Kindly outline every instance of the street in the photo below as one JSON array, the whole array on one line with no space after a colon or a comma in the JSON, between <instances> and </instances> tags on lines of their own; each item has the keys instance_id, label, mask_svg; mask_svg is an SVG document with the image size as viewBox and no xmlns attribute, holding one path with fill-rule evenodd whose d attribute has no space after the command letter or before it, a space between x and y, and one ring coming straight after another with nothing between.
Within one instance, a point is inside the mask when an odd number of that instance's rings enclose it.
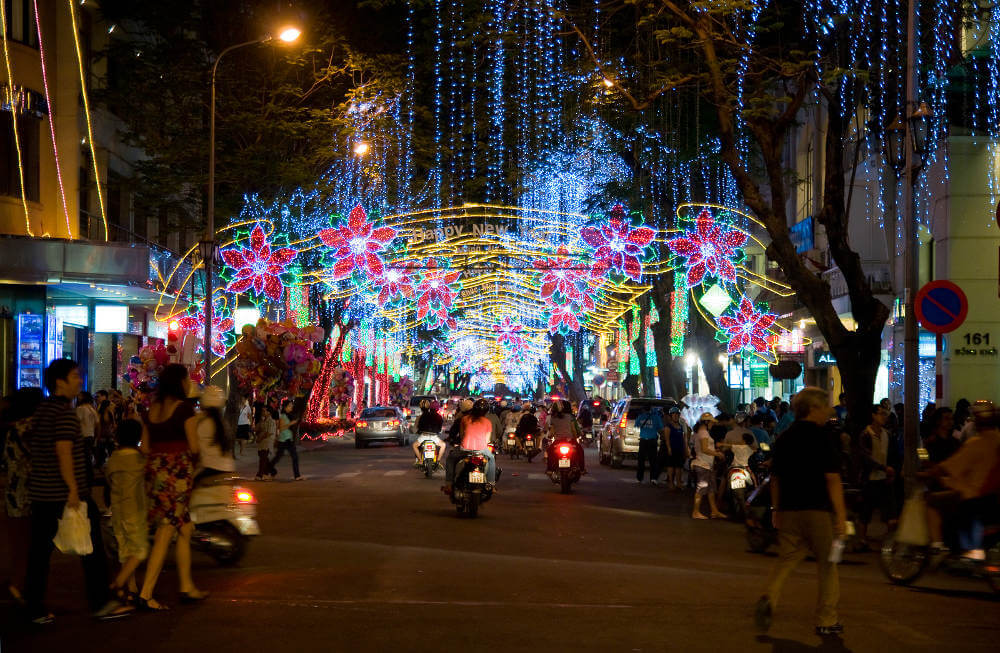
<instances>
[{"instance_id":1,"label":"street","mask_svg":"<svg viewBox=\"0 0 1000 653\"><path fill-rule=\"evenodd\" d=\"M176 574L169 562L156 595L174 608L162 614L138 614L119 622L100 624L87 619L79 564L56 553L48 599L57 617L54 625L32 631L16 622L10 602L4 603L2 653L17 651L278 651L717 651L723 646L750 651L994 651L1000 632L1000 606L983 582L934 576L919 580L916 588L894 588L883 578L873 553L847 556L841 568L843 640L823 643L813 633L812 614L816 589L813 565L805 562L790 580L769 636L760 638L753 629L750 608L760 593L773 558L747 553L741 524L691 520L689 495L634 483L634 467L614 470L597 465L595 450L588 450L589 474L566 496L542 474L542 462L499 460L504 470L499 493L474 520L459 519L440 489L441 473L430 481L410 468L410 450L387 446L356 450L350 438L301 452L304 482L291 482L289 460L282 461L278 482L247 482L258 498L261 533L238 568L224 568L196 553L195 580L212 595L203 605L183 606L177 602ZM242 476L252 478L257 453L248 450L238 459Z\"/></svg>"}]
</instances>

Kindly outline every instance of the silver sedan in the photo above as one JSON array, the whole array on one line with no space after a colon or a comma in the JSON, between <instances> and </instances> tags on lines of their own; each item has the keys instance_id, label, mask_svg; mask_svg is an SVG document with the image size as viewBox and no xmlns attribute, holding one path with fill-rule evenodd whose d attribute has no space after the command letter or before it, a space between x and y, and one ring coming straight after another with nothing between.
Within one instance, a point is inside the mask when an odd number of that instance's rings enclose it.
<instances>
[{"instance_id":1,"label":"silver sedan","mask_svg":"<svg viewBox=\"0 0 1000 653\"><path fill-rule=\"evenodd\" d=\"M409 443L410 436L406 418L399 408L392 406L379 406L364 409L355 424L354 432L356 448L365 448L372 442L382 442L393 441L403 447Z\"/></svg>"}]
</instances>

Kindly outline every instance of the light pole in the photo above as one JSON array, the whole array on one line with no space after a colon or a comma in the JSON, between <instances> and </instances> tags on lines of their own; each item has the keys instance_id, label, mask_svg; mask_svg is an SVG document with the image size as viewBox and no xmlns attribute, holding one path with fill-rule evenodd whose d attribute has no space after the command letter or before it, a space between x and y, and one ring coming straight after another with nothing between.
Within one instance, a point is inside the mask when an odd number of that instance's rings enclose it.
<instances>
[{"instance_id":1,"label":"light pole","mask_svg":"<svg viewBox=\"0 0 1000 653\"><path fill-rule=\"evenodd\" d=\"M220 52L212 67L210 99L210 126L209 173L207 197L207 224L204 239L198 244L205 271L205 330L204 335L205 367L205 383L209 384L211 380L212 353L211 349L212 335L212 322L213 264L215 251L214 204L215 170L215 126L216 80L217 69L222 58L231 51L244 47L274 40L274 36L268 35L261 38L229 46ZM278 34L278 40L287 43L295 42L301 34L301 29L291 26L285 26Z\"/></svg>"},{"instance_id":2,"label":"light pole","mask_svg":"<svg viewBox=\"0 0 1000 653\"><path fill-rule=\"evenodd\" d=\"M919 246L917 230L916 183L928 150L927 140L932 112L924 102L917 106L916 49L916 0L909 0L907 21L908 33L905 85L905 108L907 119L898 116L887 129L890 162L897 172L905 172L904 203L906 210L903 221L904 225L904 446L903 474L907 496L912 489L919 463L917 456L919 441L919 342L914 300L919 282Z\"/></svg>"}]
</instances>

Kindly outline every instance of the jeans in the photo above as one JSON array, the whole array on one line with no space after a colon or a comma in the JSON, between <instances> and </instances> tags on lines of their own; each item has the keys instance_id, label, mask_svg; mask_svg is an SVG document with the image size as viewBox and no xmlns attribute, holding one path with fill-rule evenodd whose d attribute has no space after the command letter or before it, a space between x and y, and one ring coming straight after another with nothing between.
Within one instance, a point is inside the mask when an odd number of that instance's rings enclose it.
<instances>
[{"instance_id":1,"label":"jeans","mask_svg":"<svg viewBox=\"0 0 1000 653\"><path fill-rule=\"evenodd\" d=\"M819 590L816 613L817 626L830 626L838 623L837 608L839 601L839 581L837 565L828 561L833 539L833 518L831 512L814 510L782 511L781 516L781 527L779 531L779 557L772 571L766 594L773 605L777 606L783 584L798 564L811 552L815 555L818 568Z\"/></svg>"},{"instance_id":2,"label":"jeans","mask_svg":"<svg viewBox=\"0 0 1000 653\"><path fill-rule=\"evenodd\" d=\"M446 461L446 482L451 483L454 481L456 467L461 458L471 451L457 447L453 447L449 451ZM474 452L480 454L487 460L486 469L486 478L489 483L495 483L496 465L494 454L488 450Z\"/></svg>"},{"instance_id":3,"label":"jeans","mask_svg":"<svg viewBox=\"0 0 1000 653\"><path fill-rule=\"evenodd\" d=\"M646 462L648 461L650 469L650 480L655 481L659 475L659 465L657 449L657 438L647 438L645 439L640 439L639 444L637 468L637 480L641 482L644 476Z\"/></svg>"},{"instance_id":4,"label":"jeans","mask_svg":"<svg viewBox=\"0 0 1000 653\"><path fill-rule=\"evenodd\" d=\"M32 502L31 539L28 561L25 595L29 616L35 618L45 614L44 602L49 574L50 558L54 548L53 540L58 529L58 522L64 510L65 502ZM100 523L101 515L94 501L88 498L85 502L90 523L93 552L80 558L82 563L88 604L91 612L96 612L109 601L108 568L102 537Z\"/></svg>"},{"instance_id":5,"label":"jeans","mask_svg":"<svg viewBox=\"0 0 1000 653\"><path fill-rule=\"evenodd\" d=\"M276 446L276 455L270 462L271 472L272 476L276 474L276 464L282 457L285 451L288 451L292 461L293 475L296 479L300 476L299 461L294 439L288 441L278 442Z\"/></svg>"}]
</instances>

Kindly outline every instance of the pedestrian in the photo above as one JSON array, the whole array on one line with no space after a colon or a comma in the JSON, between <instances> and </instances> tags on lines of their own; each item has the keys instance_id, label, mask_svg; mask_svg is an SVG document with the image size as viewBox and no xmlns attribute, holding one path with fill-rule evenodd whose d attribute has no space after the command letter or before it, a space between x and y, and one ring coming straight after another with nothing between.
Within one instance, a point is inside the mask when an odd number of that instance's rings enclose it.
<instances>
[{"instance_id":1,"label":"pedestrian","mask_svg":"<svg viewBox=\"0 0 1000 653\"><path fill-rule=\"evenodd\" d=\"M77 398L76 413L80 422L83 441L85 459L88 466L89 482L94 486L94 467L95 461L94 457L96 436L99 429L100 418L94 405L94 398L88 391L81 391Z\"/></svg>"},{"instance_id":2,"label":"pedestrian","mask_svg":"<svg viewBox=\"0 0 1000 653\"><path fill-rule=\"evenodd\" d=\"M751 429L747 428L747 414L743 412L737 412L734 417L733 424L731 428L727 431L723 441L728 444L733 445L740 445L744 444L744 436L750 434L753 438L753 433ZM754 446L756 449L756 439L754 436Z\"/></svg>"},{"instance_id":3,"label":"pedestrian","mask_svg":"<svg viewBox=\"0 0 1000 653\"><path fill-rule=\"evenodd\" d=\"M276 465L287 450L292 462L294 480L300 481L305 479L300 473L298 455L296 448L295 435L291 427L298 423L299 419L292 419L292 412L294 408L294 401L290 398L285 398L281 403L279 411L277 440L275 446L275 457L269 462L271 479L277 475Z\"/></svg>"},{"instance_id":4,"label":"pedestrian","mask_svg":"<svg viewBox=\"0 0 1000 653\"><path fill-rule=\"evenodd\" d=\"M841 424L845 424L848 416L848 410L847 397L846 393L840 393L838 405L835 407L836 417Z\"/></svg>"},{"instance_id":5,"label":"pedestrian","mask_svg":"<svg viewBox=\"0 0 1000 653\"><path fill-rule=\"evenodd\" d=\"M255 426L255 438L258 456L258 470L254 480L268 480L272 479L270 463L270 451L277 434L277 413L272 411L271 406L264 404L259 404Z\"/></svg>"},{"instance_id":6,"label":"pedestrian","mask_svg":"<svg viewBox=\"0 0 1000 653\"><path fill-rule=\"evenodd\" d=\"M691 465L697 477L692 517L696 519L707 519L700 511L702 499L707 495L710 507L711 518L723 518L727 516L719 511L716 503L714 466L715 460L723 458L723 454L716 449L710 431L715 420L710 413L703 413L694 428L695 456Z\"/></svg>"},{"instance_id":7,"label":"pedestrian","mask_svg":"<svg viewBox=\"0 0 1000 653\"><path fill-rule=\"evenodd\" d=\"M773 611L778 605L782 586L797 565L811 552L816 557L819 579L819 591L816 613L816 633L822 636L840 634L844 629L838 621L839 583L836 565L829 559L834 538L843 538L846 531L846 514L840 472L840 460L835 444L823 427L831 415L828 394L820 388L806 387L795 395L792 406L797 421L776 441L773 451L770 482L774 508L773 522L779 533L779 557L772 571L766 592L756 603L755 620L758 628L764 632L770 627Z\"/></svg>"},{"instance_id":8,"label":"pedestrian","mask_svg":"<svg viewBox=\"0 0 1000 653\"><path fill-rule=\"evenodd\" d=\"M677 406L673 406L668 410L667 433L665 438L667 457L666 456L667 475L666 479L672 489L678 490L682 488L682 478L684 462L687 458L688 451L685 441L684 429L681 420L680 410Z\"/></svg>"},{"instance_id":9,"label":"pedestrian","mask_svg":"<svg viewBox=\"0 0 1000 653\"><path fill-rule=\"evenodd\" d=\"M150 489L149 522L155 533L142 588L137 601L139 608L155 611L166 610L167 606L154 598L153 593L171 542L176 534L176 557L182 603L203 600L207 595L195 586L191 573L191 550L190 541L193 530L189 509L194 471L194 459L198 453L197 418L193 402L189 400L190 384L187 368L179 364L169 364L161 371L155 397L144 417L143 450L147 455L146 482Z\"/></svg>"},{"instance_id":10,"label":"pedestrian","mask_svg":"<svg viewBox=\"0 0 1000 653\"><path fill-rule=\"evenodd\" d=\"M236 442L238 444L239 454L242 455L245 443L249 442L250 436L252 416L252 411L249 399L245 397L242 401L237 423Z\"/></svg>"},{"instance_id":11,"label":"pedestrian","mask_svg":"<svg viewBox=\"0 0 1000 653\"><path fill-rule=\"evenodd\" d=\"M860 446L862 457L861 463L862 477L862 508L859 521L858 533L863 549L869 550L867 539L868 528L875 510L879 511L881 519L891 530L896 524L895 503L893 495L893 484L896 470L889 464L890 437L886 427L889 414L881 404L876 404L871 410L871 422L862 432Z\"/></svg>"},{"instance_id":12,"label":"pedestrian","mask_svg":"<svg viewBox=\"0 0 1000 653\"><path fill-rule=\"evenodd\" d=\"M82 504L86 506L91 532L92 552L81 557L88 601L92 616L100 620L114 619L128 615L133 609L111 598L108 583L108 572L100 525L100 512L92 498L87 473L80 423L72 405L83 384L76 362L64 358L55 360L45 369L44 382L50 396L40 402L34 414L29 445L32 466L29 482L29 499L31 503L31 539L28 560L25 596L29 620L38 625L53 623L54 615L45 609L44 601L48 582L50 560L60 519L66 507L75 511Z\"/></svg>"},{"instance_id":13,"label":"pedestrian","mask_svg":"<svg viewBox=\"0 0 1000 653\"><path fill-rule=\"evenodd\" d=\"M945 460L958 450L961 444L952 434L954 424L953 413L951 409L947 407L935 408L922 424L923 433L922 438L924 447L927 451L930 462L939 463Z\"/></svg>"},{"instance_id":14,"label":"pedestrian","mask_svg":"<svg viewBox=\"0 0 1000 653\"><path fill-rule=\"evenodd\" d=\"M135 602L139 593L135 575L138 566L148 557L149 547L148 504L145 483L146 458L139 449L143 426L138 420L131 419L121 422L118 431L118 447L111 455L106 465L105 472L110 490L111 522L114 536L117 543L117 556L121 567L110 588L122 602Z\"/></svg>"},{"instance_id":15,"label":"pedestrian","mask_svg":"<svg viewBox=\"0 0 1000 653\"><path fill-rule=\"evenodd\" d=\"M758 446L761 444L765 444L769 446L773 443L772 436L763 428L764 420L764 416L756 413L749 417L748 423L749 429L753 435Z\"/></svg>"},{"instance_id":16,"label":"pedestrian","mask_svg":"<svg viewBox=\"0 0 1000 653\"><path fill-rule=\"evenodd\" d=\"M643 483L646 463L648 462L650 470L650 485L658 485L659 468L658 453L657 449L660 436L665 433L665 426L660 411L658 407L648 406L636 419L635 424L639 429L639 442L636 480L638 484Z\"/></svg>"},{"instance_id":17,"label":"pedestrian","mask_svg":"<svg viewBox=\"0 0 1000 653\"><path fill-rule=\"evenodd\" d=\"M226 400L224 392L217 386L207 386L202 394L200 401L201 410L198 414L197 430L199 453L195 474L195 487L213 477L233 475L236 470L234 454L234 440L229 436L222 418L222 412Z\"/></svg>"},{"instance_id":18,"label":"pedestrian","mask_svg":"<svg viewBox=\"0 0 1000 653\"><path fill-rule=\"evenodd\" d=\"M28 446L33 415L42 398L42 391L37 388L20 388L9 400L4 416L6 426L3 448L3 459L6 467L7 479L5 495L5 504L7 520L5 524L10 553L7 559L9 566L5 584L12 599L19 604L24 604L25 577L31 532L31 506L29 496L29 483L31 468L30 452Z\"/></svg>"}]
</instances>

